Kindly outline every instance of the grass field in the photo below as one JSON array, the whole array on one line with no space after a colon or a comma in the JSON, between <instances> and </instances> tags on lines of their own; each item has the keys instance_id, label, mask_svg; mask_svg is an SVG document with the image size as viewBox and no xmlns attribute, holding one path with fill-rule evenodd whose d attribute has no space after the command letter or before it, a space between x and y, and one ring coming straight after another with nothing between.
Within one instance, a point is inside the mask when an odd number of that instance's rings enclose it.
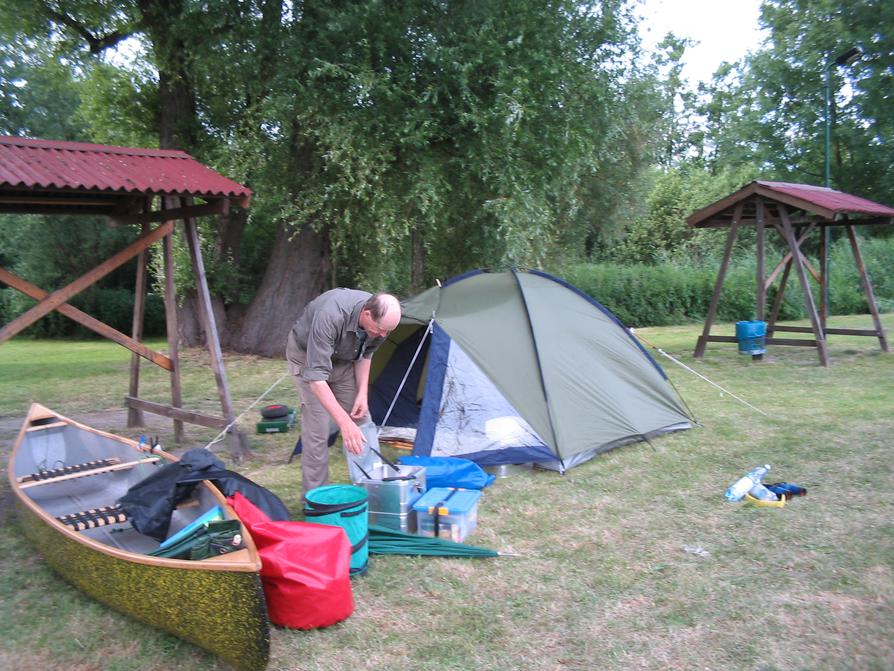
<instances>
[{"instance_id":1,"label":"grass field","mask_svg":"<svg viewBox=\"0 0 894 671\"><path fill-rule=\"evenodd\" d=\"M829 368L820 367L813 349L773 348L761 363L737 354L733 345L711 345L703 361L690 356L700 326L641 329L643 337L769 414L762 416L664 358L658 358L701 424L699 428L607 453L563 475L533 470L496 481L480 502L478 530L468 541L521 555L484 560L373 557L368 576L353 581L356 611L345 623L312 632L273 629L271 669L317 670L378 669L393 671L699 669L894 669L894 574L892 445L894 441L894 353L882 354L874 338L831 337ZM22 536L11 509L9 488L3 477L0 498L0 668L11 670L57 669L92 671L223 669L221 662L191 645L138 624L86 598L51 572ZM27 404L34 400L91 425L129 435L121 408L127 389L128 351L110 343L19 340L0 345L0 452L4 464ZM286 464L296 433L261 436L251 433L258 414L250 411L241 422L257 455L237 470L278 493L295 514L299 511L300 466ZM770 481L786 480L808 487L809 494L778 509L758 509L723 501L723 490L754 465L772 463ZM228 354L226 367L238 413L284 373L283 362ZM213 412L219 408L211 372L203 351L187 351L183 361L185 406ZM204 446L216 432L188 426L185 444L172 446L169 421L154 416L145 432L159 433L165 446L178 448ZM161 372L144 369L141 396L164 402L169 384ZM286 379L267 400L295 404L295 391ZM867 327L869 316L834 318L834 326ZM343 458L333 452L334 480L346 481ZM889 333L894 333L894 313L882 316ZM732 324L714 330L733 334Z\"/></svg>"}]
</instances>

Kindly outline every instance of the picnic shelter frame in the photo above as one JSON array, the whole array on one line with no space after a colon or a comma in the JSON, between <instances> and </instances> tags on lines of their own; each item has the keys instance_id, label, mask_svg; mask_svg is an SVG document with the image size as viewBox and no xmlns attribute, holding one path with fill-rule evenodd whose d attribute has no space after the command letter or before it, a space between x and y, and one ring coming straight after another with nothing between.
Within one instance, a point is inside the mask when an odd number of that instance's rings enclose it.
<instances>
[{"instance_id":1,"label":"picnic shelter frame","mask_svg":"<svg viewBox=\"0 0 894 671\"><path fill-rule=\"evenodd\" d=\"M872 285L864 263L855 226L894 224L894 208L825 187L777 182L755 181L738 191L690 215L687 220L690 226L698 228L728 228L723 255L702 333L697 341L693 357L702 358L708 342L737 342L736 336L710 335L736 236L744 226L754 226L756 231L756 319L767 322L766 345L816 347L821 365L829 366L826 335L868 336L877 338L883 352L889 351L886 335L881 323ZM828 328L828 289L826 236L821 234L824 228L842 226L848 238L873 323L872 329ZM793 268L803 293L810 327L777 325L786 285ZM766 234L774 229L782 238L786 252L770 273L766 272ZM812 234L820 234L818 245L819 269L815 269L801 249ZM778 277L780 282L767 320L766 313L767 293ZM810 333L812 338L782 338L774 336L777 332ZM818 306L809 283L811 277L819 285L820 297Z\"/></svg>"},{"instance_id":2,"label":"picnic shelter frame","mask_svg":"<svg viewBox=\"0 0 894 671\"><path fill-rule=\"evenodd\" d=\"M182 151L119 147L82 143L0 136L0 213L107 216L112 225L139 224L141 233L134 241L64 287L48 291L0 267L0 281L37 301L33 307L0 328L0 344L16 335L53 310L132 351L128 394L125 398L129 427L143 425L143 411L172 418L175 442L183 440L183 422L226 431L233 456L245 456L248 441L235 428L234 413L202 256L197 226L197 217L226 215L231 206L249 207L251 190L220 175ZM221 407L221 416L182 408L174 266L173 239L176 221L181 221L197 286L199 317L204 331ZM137 262L135 297L131 335L127 335L72 306L67 301L136 256ZM152 244L162 243L167 353L156 351L141 343L147 285L147 252ZM138 398L141 357L170 373L171 404L165 404Z\"/></svg>"}]
</instances>

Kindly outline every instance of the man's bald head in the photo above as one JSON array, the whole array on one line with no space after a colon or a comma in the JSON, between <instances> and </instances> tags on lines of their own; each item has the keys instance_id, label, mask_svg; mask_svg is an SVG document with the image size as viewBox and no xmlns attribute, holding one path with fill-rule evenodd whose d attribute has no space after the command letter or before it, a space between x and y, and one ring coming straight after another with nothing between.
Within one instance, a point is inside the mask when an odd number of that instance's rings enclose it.
<instances>
[{"instance_id":1,"label":"man's bald head","mask_svg":"<svg viewBox=\"0 0 894 671\"><path fill-rule=\"evenodd\" d=\"M395 296L385 293L376 293L367 300L362 309L361 313L360 326L374 337L385 337L397 326L401 318L401 310L399 301Z\"/></svg>"}]
</instances>

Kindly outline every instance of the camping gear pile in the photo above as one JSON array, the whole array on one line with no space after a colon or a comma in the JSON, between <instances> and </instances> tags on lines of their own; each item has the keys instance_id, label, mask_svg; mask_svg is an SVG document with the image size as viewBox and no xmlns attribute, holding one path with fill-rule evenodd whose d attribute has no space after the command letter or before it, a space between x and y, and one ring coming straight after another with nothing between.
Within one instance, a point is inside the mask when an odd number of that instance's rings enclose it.
<instances>
[{"instance_id":1,"label":"camping gear pile","mask_svg":"<svg viewBox=\"0 0 894 671\"><path fill-rule=\"evenodd\" d=\"M480 493L496 479L482 468L532 464L562 472L600 453L623 444L691 427L691 416L658 364L606 308L561 280L536 271L472 272L404 302L402 322L373 360L368 449L382 461L348 460L354 485L328 485L305 493L305 522L292 521L284 504L268 490L229 470L206 449L190 450L178 459L157 449L88 428L34 404L8 466L24 528L57 571L100 601L212 651L240 669L263 669L269 654L268 619L279 625L304 629L327 626L348 617L354 608L349 578L367 572L369 554L469 557L495 557L497 552L463 543L477 528ZM295 422L295 410L279 403L262 408L258 433L286 432ZM378 451L377 425L388 430L413 452L394 463ZM115 581L84 581L84 566L91 575L115 576ZM197 616L226 614L227 627ZM156 571L173 578L154 580ZM85 509L72 512L75 501Z\"/></svg>"},{"instance_id":2,"label":"camping gear pile","mask_svg":"<svg viewBox=\"0 0 894 671\"><path fill-rule=\"evenodd\" d=\"M329 626L346 618L353 612L354 606L349 573L351 552L348 538L341 528L327 525L293 521L274 521L237 491L228 501L249 530L256 544L263 563L261 575L270 620L278 625L291 628L306 629Z\"/></svg>"},{"instance_id":3,"label":"camping gear pile","mask_svg":"<svg viewBox=\"0 0 894 671\"><path fill-rule=\"evenodd\" d=\"M787 500L791 500L792 496L804 496L807 492L806 488L786 482L775 483L771 485L763 485L763 479L771 469L770 463L754 468L726 489L724 495L727 500L732 502L741 501L759 507L783 508Z\"/></svg>"},{"instance_id":4,"label":"camping gear pile","mask_svg":"<svg viewBox=\"0 0 894 671\"><path fill-rule=\"evenodd\" d=\"M367 533L368 523L368 497L366 491L362 488L350 485L326 485L311 490L305 494L305 519L318 524L341 527L345 532L349 542L350 556L350 574L366 574L368 559Z\"/></svg>"},{"instance_id":5,"label":"camping gear pile","mask_svg":"<svg viewBox=\"0 0 894 671\"><path fill-rule=\"evenodd\" d=\"M433 488L414 503L413 508L417 515L418 535L449 539L460 544L477 527L478 517L477 510L481 492L448 488Z\"/></svg>"},{"instance_id":6,"label":"camping gear pile","mask_svg":"<svg viewBox=\"0 0 894 671\"><path fill-rule=\"evenodd\" d=\"M426 468L417 466L376 463L369 472L364 472L364 477L357 483L367 491L369 499L369 523L408 533L416 533L416 517L413 513L413 504L427 490L426 481Z\"/></svg>"}]
</instances>

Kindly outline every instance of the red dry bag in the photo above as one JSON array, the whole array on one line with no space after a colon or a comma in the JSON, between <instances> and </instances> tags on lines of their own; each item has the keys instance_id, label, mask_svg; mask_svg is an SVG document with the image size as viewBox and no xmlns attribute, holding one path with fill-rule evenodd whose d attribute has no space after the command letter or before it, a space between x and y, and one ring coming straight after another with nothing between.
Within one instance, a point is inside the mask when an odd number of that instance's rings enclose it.
<instances>
[{"instance_id":1,"label":"red dry bag","mask_svg":"<svg viewBox=\"0 0 894 671\"><path fill-rule=\"evenodd\" d=\"M347 618L353 611L354 605L350 581L350 544L344 530L339 527L292 521L272 521L259 509L237 491L228 501L251 534L262 560L261 578L266 598L269 617L274 624L290 628L307 629L328 626Z\"/></svg>"}]
</instances>

